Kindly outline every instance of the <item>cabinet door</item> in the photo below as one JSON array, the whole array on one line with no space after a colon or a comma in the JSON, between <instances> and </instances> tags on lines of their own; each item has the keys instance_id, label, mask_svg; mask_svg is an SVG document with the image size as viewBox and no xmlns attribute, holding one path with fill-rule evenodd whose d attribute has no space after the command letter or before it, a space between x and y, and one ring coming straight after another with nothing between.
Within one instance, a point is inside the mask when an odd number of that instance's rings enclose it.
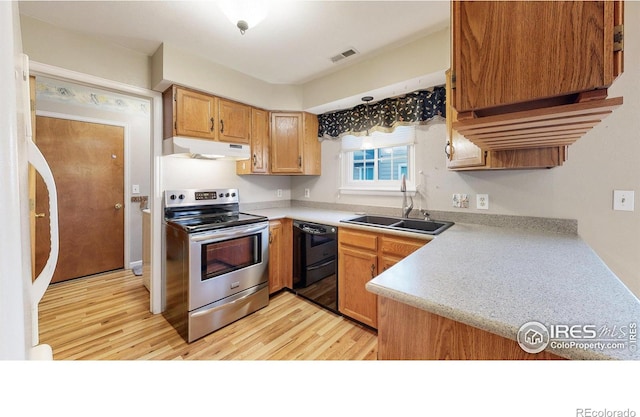
<instances>
[{"instance_id":1,"label":"cabinet door","mask_svg":"<svg viewBox=\"0 0 640 417\"><path fill-rule=\"evenodd\" d=\"M367 291L365 287L366 283L377 275L377 255L370 252L354 249L341 247L339 251L339 291L338 296L340 312L374 328L377 326L377 296Z\"/></svg>"},{"instance_id":2,"label":"cabinet door","mask_svg":"<svg viewBox=\"0 0 640 417\"><path fill-rule=\"evenodd\" d=\"M268 173L269 142L269 113L264 110L252 108L251 141L251 173Z\"/></svg>"},{"instance_id":3,"label":"cabinet door","mask_svg":"<svg viewBox=\"0 0 640 417\"><path fill-rule=\"evenodd\" d=\"M304 147L302 163L303 162L304 175L321 175L321 144L318 138L318 120L316 115L304 113Z\"/></svg>"},{"instance_id":4,"label":"cabinet door","mask_svg":"<svg viewBox=\"0 0 640 417\"><path fill-rule=\"evenodd\" d=\"M453 122L457 121L457 112L451 104L451 70L446 70L446 115L447 137L447 147L445 151L447 154L447 167L451 169L453 168L472 167L479 167L485 165L485 152L479 147L474 144L456 131L452 127Z\"/></svg>"},{"instance_id":5,"label":"cabinet door","mask_svg":"<svg viewBox=\"0 0 640 417\"><path fill-rule=\"evenodd\" d=\"M303 121L301 113L272 113L271 118L270 158L271 162L271 172L284 174L299 173L303 173Z\"/></svg>"},{"instance_id":6,"label":"cabinet door","mask_svg":"<svg viewBox=\"0 0 640 417\"><path fill-rule=\"evenodd\" d=\"M454 107L460 112L489 108L566 95L607 87L612 83L616 75L614 66L615 56L613 48L614 2L608 1L454 1L452 7L453 53L452 57L455 74L455 94Z\"/></svg>"},{"instance_id":7,"label":"cabinet door","mask_svg":"<svg viewBox=\"0 0 640 417\"><path fill-rule=\"evenodd\" d=\"M175 128L177 136L182 136L195 137L215 140L217 137L216 124L217 126L216 115L218 114L217 107L217 101L215 97L181 88L176 88L175 110L174 114L175 120Z\"/></svg>"},{"instance_id":8,"label":"cabinet door","mask_svg":"<svg viewBox=\"0 0 640 417\"><path fill-rule=\"evenodd\" d=\"M243 104L222 99L219 99L219 140L225 142L249 144L250 140L251 122L251 107Z\"/></svg>"},{"instance_id":9,"label":"cabinet door","mask_svg":"<svg viewBox=\"0 0 640 417\"><path fill-rule=\"evenodd\" d=\"M282 269L282 225L280 221L269 221L269 294L271 294L278 291L284 287L284 272Z\"/></svg>"},{"instance_id":10,"label":"cabinet door","mask_svg":"<svg viewBox=\"0 0 640 417\"><path fill-rule=\"evenodd\" d=\"M381 256L379 259L379 267L380 273L381 273L392 267L394 265L399 262L403 259L402 257L388 256Z\"/></svg>"}]
</instances>

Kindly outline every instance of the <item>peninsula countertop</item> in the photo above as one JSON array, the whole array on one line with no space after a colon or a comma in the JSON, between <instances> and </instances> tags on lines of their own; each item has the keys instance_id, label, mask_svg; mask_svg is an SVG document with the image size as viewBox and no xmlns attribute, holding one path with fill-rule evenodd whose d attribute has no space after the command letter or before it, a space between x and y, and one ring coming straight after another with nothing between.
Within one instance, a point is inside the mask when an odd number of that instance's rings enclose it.
<instances>
[{"instance_id":1,"label":"peninsula countertop","mask_svg":"<svg viewBox=\"0 0 640 417\"><path fill-rule=\"evenodd\" d=\"M632 336L640 319L640 301L615 275L578 235L459 223L437 236L428 244L370 281L365 288L371 292L492 333L515 341L519 328L526 323L535 321L547 326L592 326L597 332L597 337L578 340L579 346L548 346L546 350L568 359L640 359L640 353ZM299 207L282 208L250 211L273 219L286 217L346 227L340 220L356 217L354 213ZM375 231L376 227L360 226ZM615 342L615 348L605 348Z\"/></svg>"}]
</instances>

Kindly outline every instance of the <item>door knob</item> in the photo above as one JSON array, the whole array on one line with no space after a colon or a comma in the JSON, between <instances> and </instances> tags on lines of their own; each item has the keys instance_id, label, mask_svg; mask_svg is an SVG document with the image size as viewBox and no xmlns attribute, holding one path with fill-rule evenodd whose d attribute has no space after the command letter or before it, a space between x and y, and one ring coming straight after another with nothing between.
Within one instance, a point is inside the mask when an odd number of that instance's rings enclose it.
<instances>
[{"instance_id":1,"label":"door knob","mask_svg":"<svg viewBox=\"0 0 640 417\"><path fill-rule=\"evenodd\" d=\"M35 216L35 218L43 218L47 215L44 213L36 213Z\"/></svg>"},{"instance_id":2,"label":"door knob","mask_svg":"<svg viewBox=\"0 0 640 417\"><path fill-rule=\"evenodd\" d=\"M115 209L118 210L122 208L122 204L118 203L115 204Z\"/></svg>"}]
</instances>

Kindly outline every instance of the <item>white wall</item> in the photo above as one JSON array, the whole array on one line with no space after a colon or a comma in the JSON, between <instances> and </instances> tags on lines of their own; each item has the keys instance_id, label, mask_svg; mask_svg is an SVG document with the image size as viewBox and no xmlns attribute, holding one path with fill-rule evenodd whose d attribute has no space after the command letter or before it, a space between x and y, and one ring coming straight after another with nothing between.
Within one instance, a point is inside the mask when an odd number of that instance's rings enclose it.
<instances>
[{"instance_id":1,"label":"white wall","mask_svg":"<svg viewBox=\"0 0 640 417\"><path fill-rule=\"evenodd\" d=\"M169 156L163 156L162 161L162 190L189 188L239 188L241 206L254 203L271 202L275 205L286 203L291 199L291 181L289 176L261 176L257 175L239 176L235 174L236 162L224 160L208 160ZM276 194L277 189L283 189L283 196L278 198Z\"/></svg>"},{"instance_id":2,"label":"white wall","mask_svg":"<svg viewBox=\"0 0 640 417\"><path fill-rule=\"evenodd\" d=\"M26 16L21 16L23 47L31 60L131 85L144 88L150 88L150 57L140 53L115 45L106 42L101 39L69 31Z\"/></svg>"},{"instance_id":3,"label":"white wall","mask_svg":"<svg viewBox=\"0 0 640 417\"><path fill-rule=\"evenodd\" d=\"M173 84L187 86L221 97L236 100L254 106L270 110L302 110L302 91L300 86L270 84L230 69L198 56L183 51L170 44L164 43L155 53L151 60L152 86L155 91L163 91Z\"/></svg>"},{"instance_id":4,"label":"white wall","mask_svg":"<svg viewBox=\"0 0 640 417\"><path fill-rule=\"evenodd\" d=\"M387 86L396 85L401 86L402 82L438 72L443 72L449 67L450 29L446 28L399 47L395 49L383 52L361 62L348 66L341 70L307 83L303 85L304 109L308 109L321 105L339 100L345 97L354 96L360 97L366 93ZM391 96L413 91L388 91ZM431 87L434 85L415 85L415 89Z\"/></svg>"}]
</instances>

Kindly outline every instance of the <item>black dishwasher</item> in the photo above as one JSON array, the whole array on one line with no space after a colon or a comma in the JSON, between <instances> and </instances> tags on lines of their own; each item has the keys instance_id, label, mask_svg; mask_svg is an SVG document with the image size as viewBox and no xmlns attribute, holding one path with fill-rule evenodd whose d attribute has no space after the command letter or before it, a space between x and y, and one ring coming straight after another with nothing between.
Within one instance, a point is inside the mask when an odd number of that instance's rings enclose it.
<instances>
[{"instance_id":1,"label":"black dishwasher","mask_svg":"<svg viewBox=\"0 0 640 417\"><path fill-rule=\"evenodd\" d=\"M295 293L333 312L338 313L337 257L337 227L300 221L293 221L293 289Z\"/></svg>"}]
</instances>

